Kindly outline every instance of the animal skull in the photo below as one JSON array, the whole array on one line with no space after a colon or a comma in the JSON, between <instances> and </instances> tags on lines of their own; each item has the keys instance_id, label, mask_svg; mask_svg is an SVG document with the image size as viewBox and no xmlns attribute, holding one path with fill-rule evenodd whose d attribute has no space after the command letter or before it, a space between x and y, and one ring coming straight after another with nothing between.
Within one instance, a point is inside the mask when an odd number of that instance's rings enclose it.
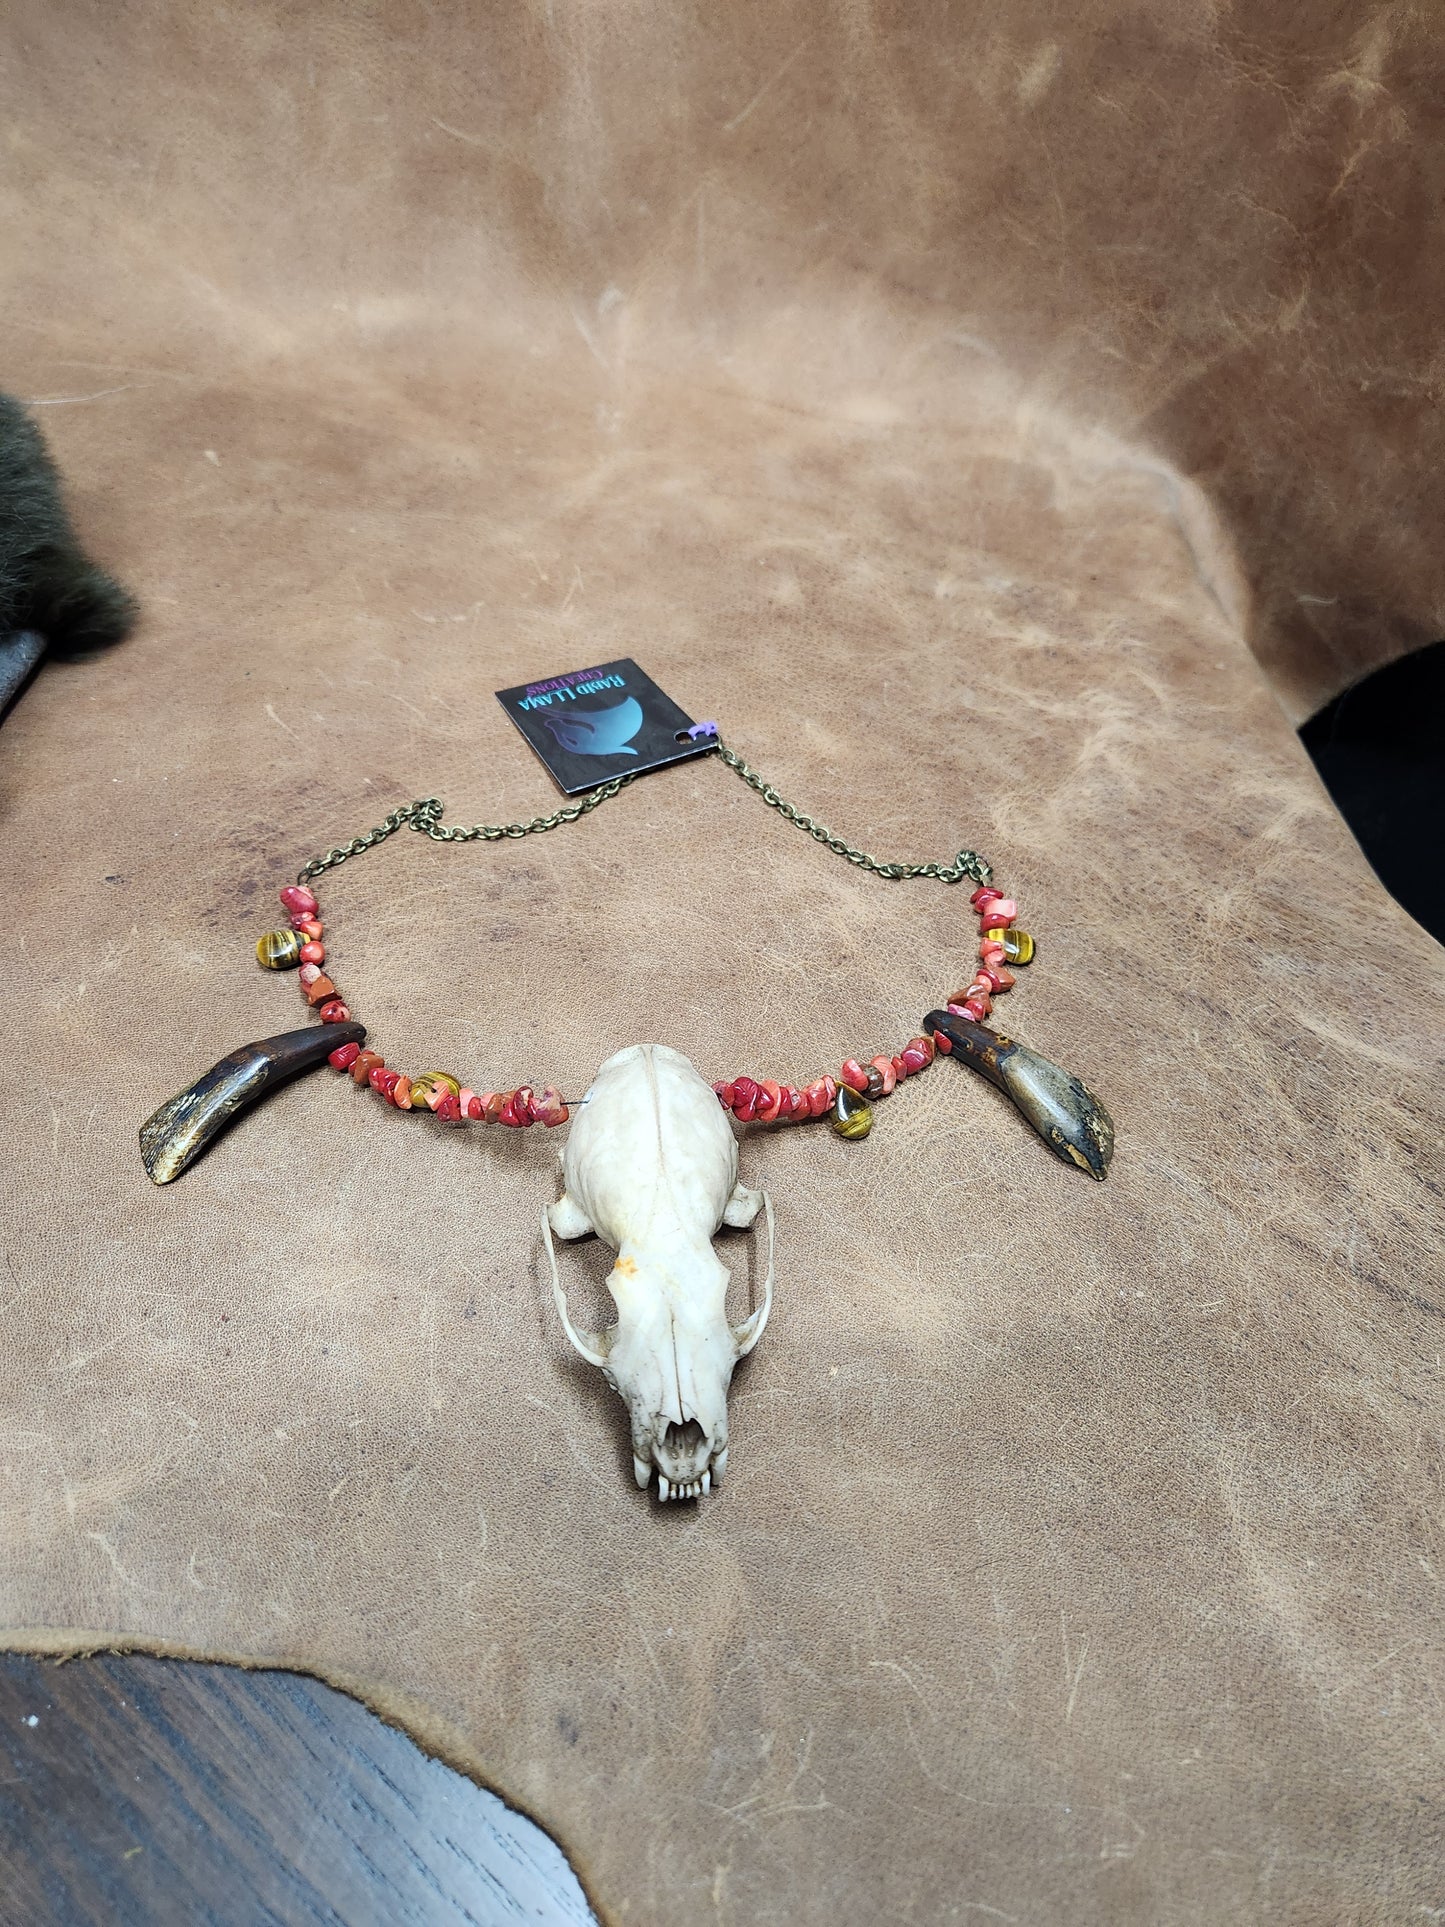
<instances>
[{"instance_id":1,"label":"animal skull","mask_svg":"<svg viewBox=\"0 0 1445 1927\"><path fill-rule=\"evenodd\" d=\"M686 1057L663 1045L624 1048L603 1065L574 1115L562 1161L564 1195L543 1212L542 1225L551 1264L554 1295L567 1335L581 1356L600 1368L629 1407L636 1483L646 1490L656 1469L661 1500L702 1497L725 1476L728 1448L726 1396L736 1363L756 1345L768 1321L773 1291L772 1212L768 1197L739 1183L737 1141L714 1092ZM617 1309L617 1323L602 1333L580 1330L570 1320L550 1234L568 1239L596 1233L618 1254L607 1283ZM762 1303L744 1323L731 1326L724 1309L729 1275L710 1244L721 1224L748 1227L763 1208L769 1229L769 1256Z\"/></svg>"}]
</instances>

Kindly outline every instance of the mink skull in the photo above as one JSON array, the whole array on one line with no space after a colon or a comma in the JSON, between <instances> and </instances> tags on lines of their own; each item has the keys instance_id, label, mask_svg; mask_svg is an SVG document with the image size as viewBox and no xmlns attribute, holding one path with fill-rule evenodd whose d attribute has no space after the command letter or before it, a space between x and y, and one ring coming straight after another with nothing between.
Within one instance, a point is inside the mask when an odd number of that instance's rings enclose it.
<instances>
[{"instance_id":1,"label":"mink skull","mask_svg":"<svg viewBox=\"0 0 1445 1927\"><path fill-rule=\"evenodd\" d=\"M772 1301L772 1211L767 1197L740 1184L736 1138L714 1092L685 1056L662 1045L640 1045L619 1052L605 1063L575 1113L562 1162L564 1195L542 1214L556 1303L569 1339L581 1355L602 1370L629 1409L636 1481L645 1490L656 1471L661 1500L702 1497L725 1473L728 1453L727 1394L735 1365L755 1346L767 1323ZM596 1232L618 1254L607 1283L617 1310L617 1324L600 1334L579 1329L570 1321L550 1233L570 1239ZM710 1243L721 1224L748 1227L762 1207L769 1227L769 1258L761 1305L742 1325L730 1325L725 1304L729 1275Z\"/></svg>"}]
</instances>

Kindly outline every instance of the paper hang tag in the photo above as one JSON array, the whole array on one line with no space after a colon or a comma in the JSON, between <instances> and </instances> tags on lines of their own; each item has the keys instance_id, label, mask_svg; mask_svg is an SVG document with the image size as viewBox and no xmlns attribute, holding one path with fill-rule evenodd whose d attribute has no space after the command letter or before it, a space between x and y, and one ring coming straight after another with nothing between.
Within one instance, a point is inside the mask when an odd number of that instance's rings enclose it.
<instances>
[{"instance_id":1,"label":"paper hang tag","mask_svg":"<svg viewBox=\"0 0 1445 1927\"><path fill-rule=\"evenodd\" d=\"M629 658L496 692L498 700L564 793L572 797L594 789L621 775L648 772L706 753L716 741L715 724L696 724Z\"/></svg>"}]
</instances>

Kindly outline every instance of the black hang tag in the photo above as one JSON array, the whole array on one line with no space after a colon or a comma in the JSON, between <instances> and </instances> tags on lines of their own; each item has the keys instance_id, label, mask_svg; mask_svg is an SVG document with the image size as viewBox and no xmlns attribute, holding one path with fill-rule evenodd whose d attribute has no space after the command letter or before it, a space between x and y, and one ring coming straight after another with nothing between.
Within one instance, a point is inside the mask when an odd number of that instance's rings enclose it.
<instances>
[{"instance_id":1,"label":"black hang tag","mask_svg":"<svg viewBox=\"0 0 1445 1927\"><path fill-rule=\"evenodd\" d=\"M496 692L499 702L565 794L580 795L624 774L641 774L706 753L716 742L715 724L696 724L629 658Z\"/></svg>"}]
</instances>

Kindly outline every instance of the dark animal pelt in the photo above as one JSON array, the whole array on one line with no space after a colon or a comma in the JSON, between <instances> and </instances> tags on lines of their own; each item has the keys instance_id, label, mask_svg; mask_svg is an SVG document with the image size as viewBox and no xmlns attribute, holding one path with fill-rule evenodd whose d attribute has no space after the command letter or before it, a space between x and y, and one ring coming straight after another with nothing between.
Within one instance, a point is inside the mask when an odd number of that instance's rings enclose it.
<instances>
[{"instance_id":1,"label":"dark animal pelt","mask_svg":"<svg viewBox=\"0 0 1445 1927\"><path fill-rule=\"evenodd\" d=\"M14 399L0 392L0 645L20 632L39 636L50 654L72 657L122 640L133 625L138 610L130 594L85 555L74 532L63 500L60 478L39 431Z\"/></svg>"}]
</instances>

